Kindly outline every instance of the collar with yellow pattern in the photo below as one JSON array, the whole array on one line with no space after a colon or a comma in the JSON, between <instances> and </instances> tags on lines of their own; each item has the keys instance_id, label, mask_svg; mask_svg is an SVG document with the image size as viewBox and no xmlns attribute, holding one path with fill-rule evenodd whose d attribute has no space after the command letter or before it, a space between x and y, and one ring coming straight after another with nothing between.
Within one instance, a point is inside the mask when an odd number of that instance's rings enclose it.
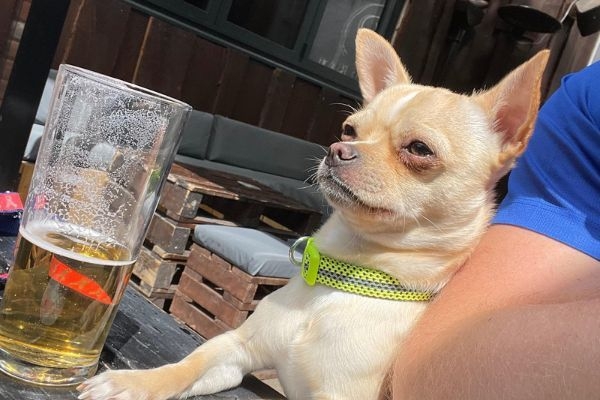
<instances>
[{"instance_id":1,"label":"collar with yellow pattern","mask_svg":"<svg viewBox=\"0 0 600 400\"><path fill-rule=\"evenodd\" d=\"M404 287L397 279L382 271L348 263L334 259L320 253L315 245L312 237L301 237L291 246L289 254L291 262L302 267L302 275L306 283L311 286L317 283L343 291L376 298L404 301L430 301L435 293L417 291ZM295 251L303 242L305 245L302 260L296 260Z\"/></svg>"}]
</instances>

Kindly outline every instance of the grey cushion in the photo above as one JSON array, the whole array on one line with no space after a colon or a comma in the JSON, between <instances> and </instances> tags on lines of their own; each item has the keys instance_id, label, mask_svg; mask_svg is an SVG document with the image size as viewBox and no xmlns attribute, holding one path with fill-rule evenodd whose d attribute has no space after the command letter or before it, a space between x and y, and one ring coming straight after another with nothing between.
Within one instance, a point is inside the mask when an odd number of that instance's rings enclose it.
<instances>
[{"instance_id":1,"label":"grey cushion","mask_svg":"<svg viewBox=\"0 0 600 400\"><path fill-rule=\"evenodd\" d=\"M194 233L194 241L206 249L217 255L251 275L290 278L299 274L299 268L290 262L288 256L289 246L284 242L273 236L255 229L202 224L196 226ZM300 260L301 254L297 253L295 258Z\"/></svg>"},{"instance_id":2,"label":"grey cushion","mask_svg":"<svg viewBox=\"0 0 600 400\"><path fill-rule=\"evenodd\" d=\"M175 160L178 162L198 167L221 171L253 179L312 209L320 211L325 216L329 215L331 211L330 207L316 185L312 185L300 180L280 176L247 169L218 162L197 159L180 155L177 155Z\"/></svg>"},{"instance_id":3,"label":"grey cushion","mask_svg":"<svg viewBox=\"0 0 600 400\"><path fill-rule=\"evenodd\" d=\"M23 157L25 161L35 162L39 148L43 132L44 126L48 117L49 108L51 101L56 78L57 70L51 69L48 75L36 114L35 120L31 130Z\"/></svg>"},{"instance_id":4,"label":"grey cushion","mask_svg":"<svg viewBox=\"0 0 600 400\"><path fill-rule=\"evenodd\" d=\"M326 153L325 149L320 145L237 121L217 115L214 121L214 125L208 149L207 159L250 169L304 181L313 173L318 162Z\"/></svg>"},{"instance_id":5,"label":"grey cushion","mask_svg":"<svg viewBox=\"0 0 600 400\"><path fill-rule=\"evenodd\" d=\"M23 157L25 161L35 162L39 149L44 129L44 125L34 123L31 130L25 150Z\"/></svg>"},{"instance_id":6,"label":"grey cushion","mask_svg":"<svg viewBox=\"0 0 600 400\"><path fill-rule=\"evenodd\" d=\"M43 92L37 111L35 119L35 123L42 125L44 125L47 119L54 86L57 73L57 70L51 69L47 78Z\"/></svg>"},{"instance_id":7,"label":"grey cushion","mask_svg":"<svg viewBox=\"0 0 600 400\"><path fill-rule=\"evenodd\" d=\"M203 112L197 110L193 110L190 115L183 129L181 142L177 152L179 154L202 159L206 158L207 149L214 118L213 114Z\"/></svg>"}]
</instances>

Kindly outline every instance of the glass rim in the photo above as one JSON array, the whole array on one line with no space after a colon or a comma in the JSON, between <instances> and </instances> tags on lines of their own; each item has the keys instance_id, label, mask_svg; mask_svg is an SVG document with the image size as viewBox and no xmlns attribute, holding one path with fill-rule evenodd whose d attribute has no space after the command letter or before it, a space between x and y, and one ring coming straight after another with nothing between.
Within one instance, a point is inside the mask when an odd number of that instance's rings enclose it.
<instances>
[{"instance_id":1,"label":"glass rim","mask_svg":"<svg viewBox=\"0 0 600 400\"><path fill-rule=\"evenodd\" d=\"M187 109L192 111L193 107L182 101L153 90L116 78L70 64L59 64L59 73L64 70L69 72L86 78L116 89L130 91L139 93L144 97L150 99L163 101L179 107L185 111Z\"/></svg>"}]
</instances>

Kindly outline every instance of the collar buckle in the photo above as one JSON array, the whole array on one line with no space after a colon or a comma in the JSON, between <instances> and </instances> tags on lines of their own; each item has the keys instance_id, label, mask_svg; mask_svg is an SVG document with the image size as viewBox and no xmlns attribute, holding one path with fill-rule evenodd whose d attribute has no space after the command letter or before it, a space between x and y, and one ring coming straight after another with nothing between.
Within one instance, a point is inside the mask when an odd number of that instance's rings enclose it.
<instances>
[{"instance_id":1,"label":"collar buckle","mask_svg":"<svg viewBox=\"0 0 600 400\"><path fill-rule=\"evenodd\" d=\"M294 242L289 251L289 259L293 264L302 268L302 276L308 285L313 286L316 282L319 270L320 260L321 262L321 256L318 250L313 243L313 238L305 236L306 237L301 237ZM295 251L304 243L304 249L302 259L298 260L295 256Z\"/></svg>"},{"instance_id":2,"label":"collar buckle","mask_svg":"<svg viewBox=\"0 0 600 400\"><path fill-rule=\"evenodd\" d=\"M305 236L298 238L290 247L288 255L291 263L299 267L303 266L303 262L302 258L298 260L295 256L295 253L298 248L299 247L305 243L307 243L310 238L309 236Z\"/></svg>"}]
</instances>

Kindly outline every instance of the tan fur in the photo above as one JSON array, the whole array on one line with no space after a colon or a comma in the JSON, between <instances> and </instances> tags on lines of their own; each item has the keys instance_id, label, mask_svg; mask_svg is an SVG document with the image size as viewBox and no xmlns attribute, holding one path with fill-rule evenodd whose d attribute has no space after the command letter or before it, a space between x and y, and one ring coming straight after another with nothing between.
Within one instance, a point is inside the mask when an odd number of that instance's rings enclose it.
<instances>
[{"instance_id":1,"label":"tan fur","mask_svg":"<svg viewBox=\"0 0 600 400\"><path fill-rule=\"evenodd\" d=\"M388 43L372 31L360 30L357 39L357 69L365 106L345 121L344 142L331 145L330 154L321 164L317 175L322 190L336 211L315 235L316 244L323 253L339 259L384 270L414 289L438 291L469 255L490 220L493 209L493 187L497 179L511 167L529 138L539 104L539 85L549 52L543 51L513 72L493 89L471 96L459 95L443 89L411 84L409 75ZM289 399L374 399L398 344L427 303L380 300L347 293L319 285L310 288L297 276L287 285L264 299L255 312L241 327L210 340L179 363L147 371L111 371L90 379L80 387L82 399L155 400L219 391L239 384L245 373L274 366ZM410 146L420 140L434 152L425 156ZM334 156L339 151L347 151L356 156L339 163Z\"/></svg>"}]
</instances>

